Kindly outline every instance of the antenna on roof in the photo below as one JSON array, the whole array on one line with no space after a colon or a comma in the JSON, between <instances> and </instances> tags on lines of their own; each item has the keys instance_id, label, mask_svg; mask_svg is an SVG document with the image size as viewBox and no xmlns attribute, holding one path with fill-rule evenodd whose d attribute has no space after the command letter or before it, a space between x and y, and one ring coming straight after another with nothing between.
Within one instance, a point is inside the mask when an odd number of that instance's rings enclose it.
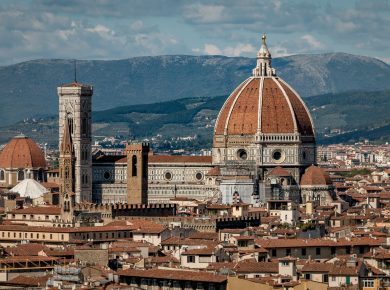
<instances>
[{"instance_id":1,"label":"antenna on roof","mask_svg":"<svg viewBox=\"0 0 390 290\"><path fill-rule=\"evenodd\" d=\"M77 72L76 59L74 61L74 82L77 83Z\"/></svg>"}]
</instances>

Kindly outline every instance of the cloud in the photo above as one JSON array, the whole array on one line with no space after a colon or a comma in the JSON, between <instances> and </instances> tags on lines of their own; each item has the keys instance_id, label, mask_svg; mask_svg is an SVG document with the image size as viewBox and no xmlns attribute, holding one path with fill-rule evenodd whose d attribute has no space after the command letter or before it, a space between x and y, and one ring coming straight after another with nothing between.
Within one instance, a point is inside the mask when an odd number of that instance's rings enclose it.
<instances>
[{"instance_id":1,"label":"cloud","mask_svg":"<svg viewBox=\"0 0 390 290\"><path fill-rule=\"evenodd\" d=\"M172 52L180 53L180 49L184 49L180 42L174 35L160 31L156 25L147 25L141 20L126 21L119 24L102 19L89 19L73 17L73 15L59 15L46 11L36 11L30 7L19 6L5 7L0 7L0 51L0 64L8 64L36 58L68 58L91 59L113 59L144 55L168 54Z\"/></svg>"},{"instance_id":2,"label":"cloud","mask_svg":"<svg viewBox=\"0 0 390 290\"><path fill-rule=\"evenodd\" d=\"M324 45L319 41L312 35L308 34L306 34L301 37L302 40L306 41L307 44L312 48L316 49L320 49L324 48Z\"/></svg>"},{"instance_id":3,"label":"cloud","mask_svg":"<svg viewBox=\"0 0 390 290\"><path fill-rule=\"evenodd\" d=\"M221 21L223 18L223 12L225 9L225 7L221 5L207 5L201 4L197 3L199 4L193 4L185 8L186 14L186 18L190 21L196 23L215 23Z\"/></svg>"},{"instance_id":4,"label":"cloud","mask_svg":"<svg viewBox=\"0 0 390 290\"><path fill-rule=\"evenodd\" d=\"M65 1L47 0L21 1L4 0L0 2L0 65L28 59L50 57L61 58L112 59L144 55L187 53L222 54L230 56L253 56L260 45L258 36L265 31L269 36L269 47L274 56L302 53L322 52L327 50L338 51L375 56L384 59L388 58L390 43L390 2L386 0L369 1L353 0L347 2L300 0L295 1L281 0L196 0L192 1L158 0L69 0Z\"/></svg>"},{"instance_id":5,"label":"cloud","mask_svg":"<svg viewBox=\"0 0 390 290\"><path fill-rule=\"evenodd\" d=\"M206 43L202 49L198 48L193 49L193 52L206 54L209 55L218 55L235 56L233 57L242 56L252 56L254 55L256 50L255 47L250 44L237 44L237 45L233 47L229 46L222 49L218 47L218 46L214 44Z\"/></svg>"}]
</instances>

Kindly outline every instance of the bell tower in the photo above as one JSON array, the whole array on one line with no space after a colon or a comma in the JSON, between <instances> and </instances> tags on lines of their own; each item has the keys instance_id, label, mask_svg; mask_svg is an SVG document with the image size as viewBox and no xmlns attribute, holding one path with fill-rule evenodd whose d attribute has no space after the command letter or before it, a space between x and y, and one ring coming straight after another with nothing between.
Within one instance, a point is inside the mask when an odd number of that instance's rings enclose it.
<instances>
[{"instance_id":1,"label":"bell tower","mask_svg":"<svg viewBox=\"0 0 390 290\"><path fill-rule=\"evenodd\" d=\"M61 210L61 214L62 220L66 223L73 222L73 210L75 203L75 196L74 192L75 184L74 182L75 164L74 152L72 140L70 132L70 125L67 116L65 116L64 124L63 128L62 141L60 145L59 169L60 173L60 188L59 197Z\"/></svg>"},{"instance_id":2,"label":"bell tower","mask_svg":"<svg viewBox=\"0 0 390 290\"><path fill-rule=\"evenodd\" d=\"M91 105L93 90L92 86L79 83L76 80L72 83L63 85L57 88L59 99L59 144L62 144L64 136L64 126L69 125L69 132L73 145L75 161L74 168L74 190L77 202L92 202L92 179L91 132L91 127L92 123L91 116Z\"/></svg>"},{"instance_id":3,"label":"bell tower","mask_svg":"<svg viewBox=\"0 0 390 290\"><path fill-rule=\"evenodd\" d=\"M143 143L139 144L129 144L126 146L127 164L127 204L148 204L148 199L147 195L148 193L148 156L150 148L148 143Z\"/></svg>"}]
</instances>

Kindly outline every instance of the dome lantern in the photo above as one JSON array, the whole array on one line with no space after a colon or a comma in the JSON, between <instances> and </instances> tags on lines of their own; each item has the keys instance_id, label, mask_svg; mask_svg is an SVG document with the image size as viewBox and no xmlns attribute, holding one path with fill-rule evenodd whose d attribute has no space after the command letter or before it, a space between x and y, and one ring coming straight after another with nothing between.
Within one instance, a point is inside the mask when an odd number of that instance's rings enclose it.
<instances>
[{"instance_id":1,"label":"dome lantern","mask_svg":"<svg viewBox=\"0 0 390 290\"><path fill-rule=\"evenodd\" d=\"M276 76L276 71L272 67L271 62L272 64L272 59L271 54L267 46L266 41L266 36L264 33L262 36L262 44L257 54L257 62L256 66L253 70L253 76L256 77L272 76Z\"/></svg>"}]
</instances>

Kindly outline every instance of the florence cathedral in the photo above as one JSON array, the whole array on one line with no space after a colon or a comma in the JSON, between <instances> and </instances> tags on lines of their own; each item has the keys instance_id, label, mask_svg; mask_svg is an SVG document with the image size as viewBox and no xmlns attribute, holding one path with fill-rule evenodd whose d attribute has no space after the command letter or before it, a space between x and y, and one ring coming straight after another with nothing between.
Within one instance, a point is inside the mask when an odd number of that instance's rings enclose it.
<instances>
[{"instance_id":1,"label":"florence cathedral","mask_svg":"<svg viewBox=\"0 0 390 290\"><path fill-rule=\"evenodd\" d=\"M308 109L296 91L278 76L276 71L272 66L272 59L263 34L261 46L257 54L257 61L251 75L234 89L221 108L215 124L213 140L212 156L183 156L154 154L146 143L138 144L128 144L122 155L111 155L102 151L92 153L92 124L91 115L93 87L75 81L57 88L59 99L59 131L60 165L59 174L62 205L80 203L111 204L125 203L132 204L160 204L169 203L175 200L193 200L229 204L239 201L248 204L263 205L270 200L290 200L300 204L317 199L322 204L332 203L333 189L329 179L324 172L314 165L316 161L316 148L314 124ZM26 173L42 179L42 171L46 167L42 153L37 152L35 143L31 140L18 137L11 141L0 155L0 187L10 187ZM13 168L21 153L13 148L19 143L26 147L24 155L30 152L32 163L29 168Z\"/></svg>"},{"instance_id":2,"label":"florence cathedral","mask_svg":"<svg viewBox=\"0 0 390 290\"><path fill-rule=\"evenodd\" d=\"M307 108L298 93L279 77L272 65L272 59L266 43L266 38L263 34L261 47L257 54L257 62L251 76L241 83L229 96L220 111L215 125L212 152L212 156L180 156L158 155L151 152L147 154L147 203L166 203L173 199L182 198L219 202L231 204L235 195L239 195L241 201L250 204L263 203L271 199L284 199L302 202L300 182L305 170L315 163L316 150L314 124ZM132 185L127 182L135 166L146 166L142 161L134 165L131 161L137 161L136 155L111 156L98 153L93 159L92 170L92 199L98 203L124 203L128 201ZM305 190L312 190L310 183ZM306 194L305 198L314 195Z\"/></svg>"}]
</instances>

